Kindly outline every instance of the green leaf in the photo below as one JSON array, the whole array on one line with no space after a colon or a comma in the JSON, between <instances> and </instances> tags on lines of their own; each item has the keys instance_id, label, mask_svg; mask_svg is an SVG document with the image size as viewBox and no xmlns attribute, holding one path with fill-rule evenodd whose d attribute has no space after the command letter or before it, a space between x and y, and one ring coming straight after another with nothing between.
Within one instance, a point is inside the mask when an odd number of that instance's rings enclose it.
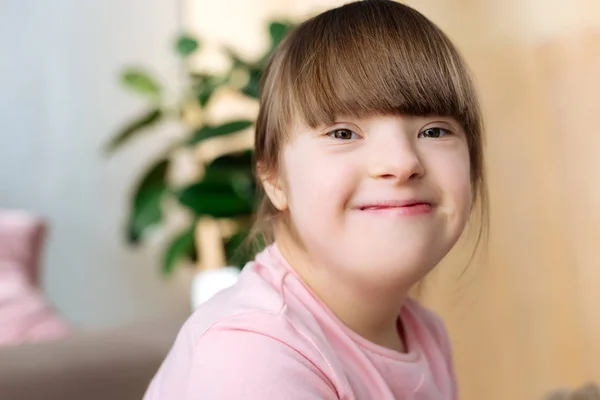
<instances>
[{"instance_id":1,"label":"green leaf","mask_svg":"<svg viewBox=\"0 0 600 400\"><path fill-rule=\"evenodd\" d=\"M132 244L138 244L141 240L144 233L148 230L161 222L162 218L162 211L161 202L164 195L167 191L167 173L169 162L167 159L162 159L151 167L147 171L136 187L132 202L128 225L128 241Z\"/></svg>"},{"instance_id":2,"label":"green leaf","mask_svg":"<svg viewBox=\"0 0 600 400\"><path fill-rule=\"evenodd\" d=\"M176 45L175 45L177 53L181 56L185 58L189 56L195 52L199 48L199 43L197 39L188 34L183 34L177 38Z\"/></svg>"},{"instance_id":3,"label":"green leaf","mask_svg":"<svg viewBox=\"0 0 600 400\"><path fill-rule=\"evenodd\" d=\"M204 74L196 74L191 75L193 82L193 89L196 94L197 99L199 104L203 107L205 107L215 91L221 86L227 83L228 77L218 77L210 75Z\"/></svg>"},{"instance_id":4,"label":"green leaf","mask_svg":"<svg viewBox=\"0 0 600 400\"><path fill-rule=\"evenodd\" d=\"M287 34L293 26L292 24L286 22L278 21L272 21L269 26L269 30L271 41L271 47L272 49L276 47Z\"/></svg>"},{"instance_id":5,"label":"green leaf","mask_svg":"<svg viewBox=\"0 0 600 400\"><path fill-rule=\"evenodd\" d=\"M253 204L256 204L257 190L256 180L254 176L254 169L253 152L249 150L247 151L226 154L217 158L207 165L206 170L206 175L205 179L219 180L228 182L237 194Z\"/></svg>"},{"instance_id":6,"label":"green leaf","mask_svg":"<svg viewBox=\"0 0 600 400\"><path fill-rule=\"evenodd\" d=\"M184 206L189 208L195 212L197 216L210 216L214 218L230 218L249 215L253 213L254 209L254 199L240 191L236 186L231 174L224 174L214 173L206 175L201 181L186 188L181 191L178 196L180 203ZM244 180L241 175L237 175L237 179Z\"/></svg>"},{"instance_id":7,"label":"green leaf","mask_svg":"<svg viewBox=\"0 0 600 400\"><path fill-rule=\"evenodd\" d=\"M225 240L224 246L228 265L242 267L249 261L253 260L258 252L259 252L265 247L265 243L261 235L256 237L250 238L251 229L245 228L237 232Z\"/></svg>"},{"instance_id":8,"label":"green leaf","mask_svg":"<svg viewBox=\"0 0 600 400\"><path fill-rule=\"evenodd\" d=\"M283 21L274 21L269 24L270 42L270 46L268 50L264 56L259 60L258 65L262 71L270 56L278 45L294 26L292 23Z\"/></svg>"},{"instance_id":9,"label":"green leaf","mask_svg":"<svg viewBox=\"0 0 600 400\"><path fill-rule=\"evenodd\" d=\"M232 69L239 68L247 69L256 68L256 66L251 63L246 61L234 50L228 47L225 47L224 50L227 55L232 59Z\"/></svg>"},{"instance_id":10,"label":"green leaf","mask_svg":"<svg viewBox=\"0 0 600 400\"><path fill-rule=\"evenodd\" d=\"M140 69L127 69L122 75L121 80L125 86L141 94L149 97L155 99L159 97L161 93L161 89L157 81L146 72Z\"/></svg>"},{"instance_id":11,"label":"green leaf","mask_svg":"<svg viewBox=\"0 0 600 400\"><path fill-rule=\"evenodd\" d=\"M226 49L226 51L233 62L232 66L229 72L229 76L232 76L234 72L240 70L246 72L248 76L248 80L244 87L242 87L241 92L245 95L254 98L259 98L259 90L262 71L270 53L267 53L262 59L257 62L251 63L246 61L241 58L232 49Z\"/></svg>"},{"instance_id":12,"label":"green leaf","mask_svg":"<svg viewBox=\"0 0 600 400\"><path fill-rule=\"evenodd\" d=\"M215 137L232 134L243 130L248 128L253 125L253 122L249 120L235 120L221 125L215 126L206 125L195 131L188 143L191 144L195 144L204 140Z\"/></svg>"},{"instance_id":13,"label":"green leaf","mask_svg":"<svg viewBox=\"0 0 600 400\"><path fill-rule=\"evenodd\" d=\"M245 95L257 99L259 98L260 86L260 82L262 73L262 69L251 69L249 72L249 78L247 84L240 91Z\"/></svg>"},{"instance_id":14,"label":"green leaf","mask_svg":"<svg viewBox=\"0 0 600 400\"><path fill-rule=\"evenodd\" d=\"M213 92L212 90L206 90L204 89L199 92L197 96L198 102L199 103L201 107L205 107L208 102L212 96Z\"/></svg>"},{"instance_id":15,"label":"green leaf","mask_svg":"<svg viewBox=\"0 0 600 400\"><path fill-rule=\"evenodd\" d=\"M252 174L254 167L254 154L253 150L246 150L238 152L229 153L216 158L206 167L209 169L213 169L217 168L222 169L227 169L246 170Z\"/></svg>"},{"instance_id":16,"label":"green leaf","mask_svg":"<svg viewBox=\"0 0 600 400\"><path fill-rule=\"evenodd\" d=\"M137 134L143 131L144 129L154 125L162 119L163 114L161 109L155 108L136 118L120 130L105 147L105 151L109 153L114 151L132 138Z\"/></svg>"},{"instance_id":17,"label":"green leaf","mask_svg":"<svg viewBox=\"0 0 600 400\"><path fill-rule=\"evenodd\" d=\"M177 262L182 259L193 259L197 258L194 237L195 239L195 223L190 227L182 232L173 239L166 250L164 254L162 269L163 275L169 275L173 272Z\"/></svg>"}]
</instances>

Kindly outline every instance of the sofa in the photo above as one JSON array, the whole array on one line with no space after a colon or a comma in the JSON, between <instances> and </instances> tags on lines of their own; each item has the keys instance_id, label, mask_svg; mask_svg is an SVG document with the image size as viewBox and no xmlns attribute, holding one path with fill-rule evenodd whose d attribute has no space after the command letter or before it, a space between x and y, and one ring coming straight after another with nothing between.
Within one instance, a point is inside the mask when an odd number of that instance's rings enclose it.
<instances>
[{"instance_id":1,"label":"sofa","mask_svg":"<svg viewBox=\"0 0 600 400\"><path fill-rule=\"evenodd\" d=\"M150 380L169 350L186 315L175 316L171 318L98 331L82 331L69 326L45 299L39 285L40 261L47 226L43 219L23 210L0 210L0 400L93 400L97 399L128 400L141 399Z\"/></svg>"},{"instance_id":2,"label":"sofa","mask_svg":"<svg viewBox=\"0 0 600 400\"><path fill-rule=\"evenodd\" d=\"M0 348L0 400L138 400L142 398L146 388L172 344L183 321L182 317L126 326L101 331L79 332L73 333L64 338L28 343Z\"/></svg>"}]
</instances>

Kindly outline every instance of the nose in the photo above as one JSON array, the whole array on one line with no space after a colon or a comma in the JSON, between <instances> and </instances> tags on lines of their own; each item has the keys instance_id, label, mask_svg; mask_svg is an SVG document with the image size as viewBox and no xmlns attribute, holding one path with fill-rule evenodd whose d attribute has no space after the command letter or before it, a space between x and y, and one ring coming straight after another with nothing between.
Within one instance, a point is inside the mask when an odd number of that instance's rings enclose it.
<instances>
[{"instance_id":1,"label":"nose","mask_svg":"<svg viewBox=\"0 0 600 400\"><path fill-rule=\"evenodd\" d=\"M394 135L395 137L382 141L373 147L369 165L369 174L371 178L388 180L396 183L400 183L421 178L425 172L424 167L419 157L419 155L414 145L408 138L403 135Z\"/></svg>"}]
</instances>

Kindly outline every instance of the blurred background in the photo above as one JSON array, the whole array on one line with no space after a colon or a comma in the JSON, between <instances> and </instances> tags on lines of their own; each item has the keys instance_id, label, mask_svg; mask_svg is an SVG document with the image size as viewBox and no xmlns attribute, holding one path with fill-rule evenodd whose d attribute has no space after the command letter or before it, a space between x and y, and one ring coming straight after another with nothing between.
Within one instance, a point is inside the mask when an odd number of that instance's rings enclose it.
<instances>
[{"instance_id":1,"label":"blurred background","mask_svg":"<svg viewBox=\"0 0 600 400\"><path fill-rule=\"evenodd\" d=\"M0 393L17 393L14 376L48 373L36 357L42 349L58 357L59 353L102 340L108 348L139 343L139 330L163 336L137 351L139 375L110 398L135 398L173 338L179 323L190 313L190 287L195 271L244 262L244 256L232 252L247 231L254 191L249 173L248 151L252 142L252 121L257 111L255 87L264 58L290 25L346 1L322 0L178 0L31 1L1 0L0 5L0 45L6 51L0 62L0 210L24 210L0 220L0 254L16 228L44 242L29 245L41 257L30 281L27 291L39 308L49 304L63 327L53 330L65 336L60 350L48 343L30 344L24 334L6 334L6 349L0 348ZM596 119L600 112L600 3L596 0L504 0L423 0L406 2L434 21L450 36L470 64L481 96L486 123L491 219L489 240L470 262L474 238L469 234L424 284L418 296L444 317L452 338L462 399L540 399L552 391L600 381L600 181L596 176L600 147ZM2 316L2 289L0 285L0 336L11 327ZM67 343L74 332L92 335L77 344ZM91 376L97 376L89 359L81 360ZM153 360L139 356L159 347ZM115 362L106 358L105 373Z\"/></svg>"}]
</instances>

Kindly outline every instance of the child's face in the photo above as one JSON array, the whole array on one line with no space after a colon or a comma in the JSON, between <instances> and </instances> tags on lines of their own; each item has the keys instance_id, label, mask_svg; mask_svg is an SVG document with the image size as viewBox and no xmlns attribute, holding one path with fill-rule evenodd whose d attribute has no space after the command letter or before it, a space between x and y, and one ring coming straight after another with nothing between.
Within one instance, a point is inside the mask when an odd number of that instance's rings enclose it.
<instances>
[{"instance_id":1,"label":"child's face","mask_svg":"<svg viewBox=\"0 0 600 400\"><path fill-rule=\"evenodd\" d=\"M266 186L267 193L279 209L289 209L293 224L311 258L319 265L326 265L359 281L398 282L398 280L418 280L439 262L457 241L469 216L471 204L470 166L467 140L460 125L452 118L386 115L361 118L338 118L335 125L312 130L298 127L300 131L285 148L282 159L285 185L281 188Z\"/></svg>"}]
</instances>

